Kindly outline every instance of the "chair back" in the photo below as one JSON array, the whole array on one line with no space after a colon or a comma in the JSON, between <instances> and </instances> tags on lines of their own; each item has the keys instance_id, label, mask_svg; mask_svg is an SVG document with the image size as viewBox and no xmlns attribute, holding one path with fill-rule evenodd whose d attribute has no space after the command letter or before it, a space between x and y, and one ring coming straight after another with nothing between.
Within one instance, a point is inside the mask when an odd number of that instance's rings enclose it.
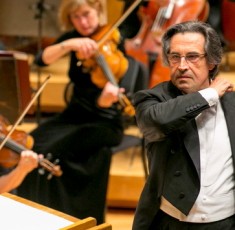
<instances>
[{"instance_id":1,"label":"chair back","mask_svg":"<svg viewBox=\"0 0 235 230\"><path fill-rule=\"evenodd\" d=\"M130 97L132 97L137 91L148 88L149 78L149 73L148 69L145 65L140 62L136 60L132 57L128 56L129 64L129 66L128 70L120 82L119 86L125 88L127 96Z\"/></svg>"}]
</instances>

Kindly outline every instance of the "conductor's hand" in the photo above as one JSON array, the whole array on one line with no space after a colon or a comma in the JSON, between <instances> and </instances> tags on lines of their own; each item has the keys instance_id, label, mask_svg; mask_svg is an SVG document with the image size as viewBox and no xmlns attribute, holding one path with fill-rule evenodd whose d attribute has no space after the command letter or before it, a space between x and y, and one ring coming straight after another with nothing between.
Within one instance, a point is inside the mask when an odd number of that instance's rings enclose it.
<instances>
[{"instance_id":1,"label":"conductor's hand","mask_svg":"<svg viewBox=\"0 0 235 230\"><path fill-rule=\"evenodd\" d=\"M229 92L233 91L233 85L229 80L219 77L217 77L211 82L210 87L210 88L214 88L218 93L219 97L223 96L225 92Z\"/></svg>"}]
</instances>

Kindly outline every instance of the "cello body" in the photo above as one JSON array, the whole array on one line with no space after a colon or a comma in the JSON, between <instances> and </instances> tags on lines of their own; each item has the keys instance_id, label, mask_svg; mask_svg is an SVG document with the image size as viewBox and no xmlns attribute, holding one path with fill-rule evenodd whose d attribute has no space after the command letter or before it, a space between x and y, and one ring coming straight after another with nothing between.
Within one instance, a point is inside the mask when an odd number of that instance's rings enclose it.
<instances>
[{"instance_id":1,"label":"cello body","mask_svg":"<svg viewBox=\"0 0 235 230\"><path fill-rule=\"evenodd\" d=\"M230 0L223 0L221 6L221 23L222 31L226 44L228 50L235 50L235 29L234 31L235 25L234 19L235 9L235 2Z\"/></svg>"},{"instance_id":2,"label":"cello body","mask_svg":"<svg viewBox=\"0 0 235 230\"><path fill-rule=\"evenodd\" d=\"M221 9L220 7L221 13L221 25L220 23L221 29L220 33L222 40L223 44L224 42L225 60L225 64L224 68L225 70L229 70L231 68L229 60L229 52L234 51L235 51L235 31L234 29L235 25L234 21L235 7L235 1L229 0L222 0L221 5Z\"/></svg>"},{"instance_id":3,"label":"cello body","mask_svg":"<svg viewBox=\"0 0 235 230\"><path fill-rule=\"evenodd\" d=\"M209 3L205 0L159 0L150 0L146 8L144 9L142 8L141 16L142 24L138 33L135 37L131 39L127 39L125 43L125 48L128 55L132 56L143 63L149 68L150 72L150 79L149 86L150 88L163 81L170 80L170 72L169 68L164 65L162 61L161 46L161 37L164 32L172 25L178 23L190 20L197 20L206 21L209 11Z\"/></svg>"}]
</instances>

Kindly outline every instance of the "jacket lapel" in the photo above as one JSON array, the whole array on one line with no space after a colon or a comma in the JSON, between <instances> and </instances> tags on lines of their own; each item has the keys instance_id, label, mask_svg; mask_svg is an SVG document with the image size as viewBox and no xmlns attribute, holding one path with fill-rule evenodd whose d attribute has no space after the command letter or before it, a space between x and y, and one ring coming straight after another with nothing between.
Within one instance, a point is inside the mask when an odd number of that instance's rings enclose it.
<instances>
[{"instance_id":1,"label":"jacket lapel","mask_svg":"<svg viewBox=\"0 0 235 230\"><path fill-rule=\"evenodd\" d=\"M184 130L182 130L184 137L184 144L186 148L186 149L190 156L194 164L199 177L200 179L200 151L199 138L198 134L195 120L191 120L193 121L186 123ZM169 82L168 88L169 86L169 92L172 98L174 98L183 94L171 83L173 82Z\"/></svg>"},{"instance_id":2,"label":"jacket lapel","mask_svg":"<svg viewBox=\"0 0 235 230\"><path fill-rule=\"evenodd\" d=\"M186 125L185 130L186 130L185 134L184 143L187 150L194 164L198 174L198 175L200 179L200 147L198 134L196 126L196 122L193 120Z\"/></svg>"},{"instance_id":3,"label":"jacket lapel","mask_svg":"<svg viewBox=\"0 0 235 230\"><path fill-rule=\"evenodd\" d=\"M235 159L235 94L234 92L232 93L228 93L224 95L225 96L221 98L221 102L227 124L228 132L229 134L231 147L234 159Z\"/></svg>"}]
</instances>

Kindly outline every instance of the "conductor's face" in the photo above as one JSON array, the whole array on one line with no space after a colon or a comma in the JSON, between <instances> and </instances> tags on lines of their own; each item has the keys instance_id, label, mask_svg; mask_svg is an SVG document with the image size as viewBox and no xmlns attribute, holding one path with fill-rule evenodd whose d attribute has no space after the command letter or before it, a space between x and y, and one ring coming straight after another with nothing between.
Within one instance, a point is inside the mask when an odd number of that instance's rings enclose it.
<instances>
[{"instance_id":1,"label":"conductor's face","mask_svg":"<svg viewBox=\"0 0 235 230\"><path fill-rule=\"evenodd\" d=\"M208 64L206 59L206 55L204 48L205 43L205 39L203 35L199 33L193 32L187 32L185 33L179 33L173 36L170 43L170 52L168 58L170 64L171 72L171 79L174 85L184 93L188 93L195 92L202 89L209 87L209 70L213 69L215 65Z\"/></svg>"}]
</instances>

